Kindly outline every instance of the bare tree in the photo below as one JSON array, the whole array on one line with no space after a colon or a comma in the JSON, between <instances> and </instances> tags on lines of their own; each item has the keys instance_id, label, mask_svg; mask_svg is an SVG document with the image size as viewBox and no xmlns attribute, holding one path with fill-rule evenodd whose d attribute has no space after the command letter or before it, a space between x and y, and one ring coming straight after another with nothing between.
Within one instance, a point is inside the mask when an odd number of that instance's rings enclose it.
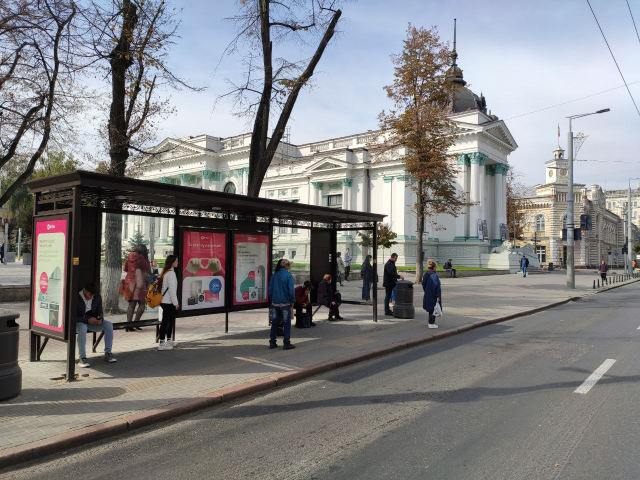
<instances>
[{"instance_id":1,"label":"bare tree","mask_svg":"<svg viewBox=\"0 0 640 480\"><path fill-rule=\"evenodd\" d=\"M13 193L29 178L51 139L63 134L69 125L69 117L75 107L78 90L75 79L77 69L74 63L74 39L72 23L77 13L75 2L62 0L24 0L19 2L0 2L0 167L3 183L0 189L0 205L6 203Z\"/></svg>"},{"instance_id":2,"label":"bare tree","mask_svg":"<svg viewBox=\"0 0 640 480\"><path fill-rule=\"evenodd\" d=\"M232 19L239 26L239 33L226 51L235 53L240 41L246 40L250 47L245 60L246 74L245 81L240 85L233 84L232 91L220 98L231 96L235 98L236 106L240 114L255 116L253 127L249 157L248 195L257 197L267 171L275 155L296 102L302 88L309 85L310 80L328 44L333 37L342 12L339 8L340 0L240 0L240 13ZM310 60L291 61L284 58L273 58L273 43L294 40L305 43L303 36L307 32L312 35L322 33L321 37ZM281 109L276 124L269 138L269 126L274 107Z\"/></svg>"},{"instance_id":3,"label":"bare tree","mask_svg":"<svg viewBox=\"0 0 640 480\"><path fill-rule=\"evenodd\" d=\"M178 13L166 0L119 0L108 3L95 1L83 14L91 35L89 56L93 58L94 64L108 78L111 92L104 110L110 113L104 124L110 160L107 170L109 174L120 177L125 176L131 166L130 151L146 155L145 147L155 140L156 122L173 112L163 92L184 88L200 91L172 73L168 65L169 50L177 37ZM121 214L107 214L105 221L105 273L102 284L105 308L110 311L118 310L118 289L122 266L121 239L122 219Z\"/></svg>"}]
</instances>

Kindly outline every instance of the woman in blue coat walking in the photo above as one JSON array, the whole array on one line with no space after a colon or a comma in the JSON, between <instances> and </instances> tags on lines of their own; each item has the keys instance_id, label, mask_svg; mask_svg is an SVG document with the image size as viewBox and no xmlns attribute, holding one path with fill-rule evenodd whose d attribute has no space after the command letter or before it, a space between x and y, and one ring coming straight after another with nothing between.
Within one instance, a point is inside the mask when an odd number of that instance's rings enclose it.
<instances>
[{"instance_id":1,"label":"woman in blue coat walking","mask_svg":"<svg viewBox=\"0 0 640 480\"><path fill-rule=\"evenodd\" d=\"M424 274L422 280L422 284L424 292L423 303L423 308L429 313L429 328L439 328L435 323L434 309L437 302L442 309L441 294L441 283L436 273L436 263L432 259L427 261L428 269Z\"/></svg>"}]
</instances>

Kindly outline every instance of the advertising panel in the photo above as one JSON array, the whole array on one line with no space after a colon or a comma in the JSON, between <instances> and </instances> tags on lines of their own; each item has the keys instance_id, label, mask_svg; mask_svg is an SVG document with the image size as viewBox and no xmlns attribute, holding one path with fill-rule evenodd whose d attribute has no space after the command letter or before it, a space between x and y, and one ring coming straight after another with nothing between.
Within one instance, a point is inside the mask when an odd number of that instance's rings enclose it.
<instances>
[{"instance_id":1,"label":"advertising panel","mask_svg":"<svg viewBox=\"0 0 640 480\"><path fill-rule=\"evenodd\" d=\"M68 229L69 222L67 218L56 217L49 219L35 219L34 231L33 252L32 305L31 327L42 330L54 336L64 338L65 322L66 277Z\"/></svg>"},{"instance_id":2,"label":"advertising panel","mask_svg":"<svg viewBox=\"0 0 640 480\"><path fill-rule=\"evenodd\" d=\"M181 306L182 310L192 310L221 307L225 307L226 251L226 241L227 237L225 233L196 230L183 230L182 257L179 262L182 270L182 295Z\"/></svg>"},{"instance_id":3,"label":"advertising panel","mask_svg":"<svg viewBox=\"0 0 640 480\"><path fill-rule=\"evenodd\" d=\"M235 267L234 284L233 305L241 305L263 303L267 301L267 270L269 263L269 235L234 234L234 247Z\"/></svg>"}]
</instances>

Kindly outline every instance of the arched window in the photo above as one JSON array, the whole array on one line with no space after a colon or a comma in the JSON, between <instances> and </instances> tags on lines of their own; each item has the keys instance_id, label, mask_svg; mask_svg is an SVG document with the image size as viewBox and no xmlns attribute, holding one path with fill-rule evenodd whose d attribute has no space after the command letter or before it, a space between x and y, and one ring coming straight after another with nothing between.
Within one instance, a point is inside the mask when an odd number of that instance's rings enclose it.
<instances>
[{"instance_id":1,"label":"arched window","mask_svg":"<svg viewBox=\"0 0 640 480\"><path fill-rule=\"evenodd\" d=\"M546 228L545 216L541 215L537 215L535 218L536 231L539 232L545 232Z\"/></svg>"},{"instance_id":2,"label":"arched window","mask_svg":"<svg viewBox=\"0 0 640 480\"><path fill-rule=\"evenodd\" d=\"M232 182L228 182L224 187L224 193L228 193L235 194L236 192L236 187L234 183Z\"/></svg>"}]
</instances>

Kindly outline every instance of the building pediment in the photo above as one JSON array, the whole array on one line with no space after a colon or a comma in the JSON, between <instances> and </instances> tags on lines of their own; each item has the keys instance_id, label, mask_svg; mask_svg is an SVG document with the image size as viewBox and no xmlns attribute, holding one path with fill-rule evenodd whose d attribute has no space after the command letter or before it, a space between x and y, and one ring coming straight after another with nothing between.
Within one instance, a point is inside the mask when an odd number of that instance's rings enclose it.
<instances>
[{"instance_id":1,"label":"building pediment","mask_svg":"<svg viewBox=\"0 0 640 480\"><path fill-rule=\"evenodd\" d=\"M484 126L484 132L490 136L509 146L514 150L518 147L518 146L510 132L503 121L497 121L499 122L494 122L490 125Z\"/></svg>"},{"instance_id":2,"label":"building pediment","mask_svg":"<svg viewBox=\"0 0 640 480\"><path fill-rule=\"evenodd\" d=\"M349 163L343 160L338 159L331 157L326 157L312 164L307 170L309 172L314 172L334 169L341 168L347 168L349 165Z\"/></svg>"},{"instance_id":3,"label":"building pediment","mask_svg":"<svg viewBox=\"0 0 640 480\"><path fill-rule=\"evenodd\" d=\"M159 157L164 160L180 157L184 157L206 153L206 149L198 146L183 143L178 140L167 138L152 150L152 154Z\"/></svg>"}]
</instances>

